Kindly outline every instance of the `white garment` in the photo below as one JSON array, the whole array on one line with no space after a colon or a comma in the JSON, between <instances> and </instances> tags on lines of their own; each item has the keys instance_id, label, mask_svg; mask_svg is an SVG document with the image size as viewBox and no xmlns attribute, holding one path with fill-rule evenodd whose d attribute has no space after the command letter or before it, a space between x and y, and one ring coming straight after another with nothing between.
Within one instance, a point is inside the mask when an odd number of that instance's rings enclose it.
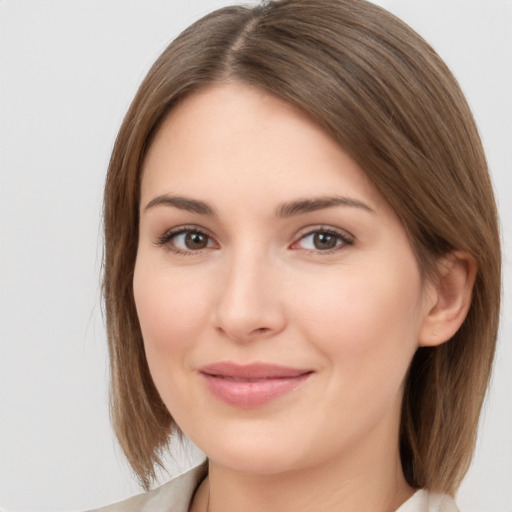
<instances>
[{"instance_id":1,"label":"white garment","mask_svg":"<svg viewBox=\"0 0 512 512\"><path fill-rule=\"evenodd\" d=\"M194 494L207 473L207 464L204 463L150 492L138 495L121 502L88 512L188 512ZM459 512L453 498L447 495L432 493L425 490L419 490L395 512Z\"/></svg>"},{"instance_id":2,"label":"white garment","mask_svg":"<svg viewBox=\"0 0 512 512\"><path fill-rule=\"evenodd\" d=\"M396 512L460 512L454 500L451 496L444 494L433 493L422 489L417 491L414 495L401 506Z\"/></svg>"}]
</instances>

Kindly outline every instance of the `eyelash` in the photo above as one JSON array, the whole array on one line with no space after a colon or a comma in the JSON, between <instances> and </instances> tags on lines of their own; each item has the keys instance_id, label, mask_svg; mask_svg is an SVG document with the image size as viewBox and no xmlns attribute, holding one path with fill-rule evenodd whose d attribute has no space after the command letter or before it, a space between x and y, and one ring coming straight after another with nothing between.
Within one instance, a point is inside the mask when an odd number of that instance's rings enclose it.
<instances>
[{"instance_id":1,"label":"eyelash","mask_svg":"<svg viewBox=\"0 0 512 512\"><path fill-rule=\"evenodd\" d=\"M352 245L354 242L353 238L346 232L331 227L323 226L319 226L312 229L310 227L308 231L301 235L297 241L292 244L292 248L300 242L311 236L318 234L330 235L336 237L337 241L336 246L328 250L310 249L305 249L321 255L327 255L335 253L343 249L344 247Z\"/></svg>"},{"instance_id":2,"label":"eyelash","mask_svg":"<svg viewBox=\"0 0 512 512\"><path fill-rule=\"evenodd\" d=\"M300 236L297 241L289 246L292 248L308 237L318 234L324 234L336 237L338 241L333 249L325 250L305 249L308 251L323 255L328 255L337 252L347 246L353 245L354 241L352 237L345 232L331 227L319 226L309 230ZM206 236L209 241L213 241L213 238L203 230L193 226L183 226L178 228L167 231L155 241L155 245L160 246L167 246L174 254L187 256L200 254L205 249L191 250L185 250L177 247L170 243L176 237L183 234L197 234Z\"/></svg>"},{"instance_id":3,"label":"eyelash","mask_svg":"<svg viewBox=\"0 0 512 512\"><path fill-rule=\"evenodd\" d=\"M183 256L195 255L203 251L200 250L187 250L181 249L172 244L171 243L173 239L180 235L185 234L197 234L206 236L209 242L214 239L204 231L194 226L181 226L181 227L173 229L167 231L155 241L156 246L165 246L174 253L178 255L185 255Z\"/></svg>"}]
</instances>

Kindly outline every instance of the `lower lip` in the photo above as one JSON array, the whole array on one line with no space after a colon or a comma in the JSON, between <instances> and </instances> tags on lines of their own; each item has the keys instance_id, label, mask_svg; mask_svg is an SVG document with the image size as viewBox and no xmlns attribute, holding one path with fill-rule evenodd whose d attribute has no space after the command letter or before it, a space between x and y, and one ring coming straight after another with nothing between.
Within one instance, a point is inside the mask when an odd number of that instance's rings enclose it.
<instances>
[{"instance_id":1,"label":"lower lip","mask_svg":"<svg viewBox=\"0 0 512 512\"><path fill-rule=\"evenodd\" d=\"M228 404L243 408L249 408L261 406L289 393L294 390L302 383L310 377L311 373L303 374L295 377L259 379L243 381L220 377L202 373L203 376L210 391L218 398Z\"/></svg>"}]
</instances>

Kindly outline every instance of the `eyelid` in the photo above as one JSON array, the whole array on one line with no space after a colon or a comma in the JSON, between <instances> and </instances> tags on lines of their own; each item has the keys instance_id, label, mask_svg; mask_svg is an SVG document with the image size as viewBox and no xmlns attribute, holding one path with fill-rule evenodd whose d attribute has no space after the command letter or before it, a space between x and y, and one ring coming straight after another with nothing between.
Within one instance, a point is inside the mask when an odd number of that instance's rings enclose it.
<instances>
[{"instance_id":1,"label":"eyelid","mask_svg":"<svg viewBox=\"0 0 512 512\"><path fill-rule=\"evenodd\" d=\"M342 229L327 225L319 225L315 226L310 226L301 230L297 236L295 241L291 244L290 248L297 250L302 250L324 255L331 254L340 250L347 246L353 245L354 241L354 236ZM325 250L303 249L299 247L295 248L299 243L307 237L315 234L316 233L327 233L339 237L342 243L329 250Z\"/></svg>"},{"instance_id":2,"label":"eyelid","mask_svg":"<svg viewBox=\"0 0 512 512\"><path fill-rule=\"evenodd\" d=\"M190 250L182 249L172 245L170 242L176 237L181 234L188 233L197 233L202 234L208 237L208 239L214 243L216 247L220 247L218 243L210 233L209 230L196 225L181 225L167 230L155 239L154 244L158 246L166 246L167 249L177 254L190 255L196 255L200 254L205 250L209 250L213 247L208 247L196 250Z\"/></svg>"},{"instance_id":3,"label":"eyelid","mask_svg":"<svg viewBox=\"0 0 512 512\"><path fill-rule=\"evenodd\" d=\"M294 250L303 250L308 252L312 252L324 255L330 254L338 251L345 247L354 244L354 236L349 233L345 230L328 225L317 225L304 228L296 235L295 240L289 247ZM192 232L193 233L199 233L205 235L209 240L215 244L215 248L219 248L220 246L208 229L202 227L197 225L181 225L167 230L155 239L154 244L158 246L167 246L167 249L177 254L190 255L196 255L200 254L205 250L211 250L213 247L206 247L202 249L192 250L182 249L171 244L172 239L181 234ZM296 246L307 237L317 233L326 233L336 236L342 243L337 245L331 249L325 250L304 249Z\"/></svg>"}]
</instances>

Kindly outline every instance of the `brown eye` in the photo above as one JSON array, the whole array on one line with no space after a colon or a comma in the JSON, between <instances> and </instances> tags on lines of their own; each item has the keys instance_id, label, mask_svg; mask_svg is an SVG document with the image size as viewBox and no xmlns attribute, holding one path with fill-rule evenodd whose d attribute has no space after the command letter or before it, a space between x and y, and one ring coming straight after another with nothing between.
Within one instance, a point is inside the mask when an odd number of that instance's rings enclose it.
<instances>
[{"instance_id":1,"label":"brown eye","mask_svg":"<svg viewBox=\"0 0 512 512\"><path fill-rule=\"evenodd\" d=\"M187 232L184 237L184 243L187 249L192 250L199 250L203 249L207 247L209 238L206 234L197 232Z\"/></svg>"},{"instance_id":2,"label":"brown eye","mask_svg":"<svg viewBox=\"0 0 512 512\"><path fill-rule=\"evenodd\" d=\"M338 243L339 236L334 235L329 233L319 232L314 234L313 239L313 244L316 250L326 250L333 249Z\"/></svg>"},{"instance_id":3,"label":"brown eye","mask_svg":"<svg viewBox=\"0 0 512 512\"><path fill-rule=\"evenodd\" d=\"M324 228L311 231L300 238L292 247L295 249L301 249L318 253L324 253L328 254L335 251L342 249L347 246L353 244L353 239L349 235L342 231L335 230L334 228Z\"/></svg>"},{"instance_id":4,"label":"brown eye","mask_svg":"<svg viewBox=\"0 0 512 512\"><path fill-rule=\"evenodd\" d=\"M217 245L213 239L207 234L196 229L183 228L178 230L169 232L166 233L155 242L158 246L164 246L174 252L181 254L191 254L206 249L212 249L217 247Z\"/></svg>"}]
</instances>

